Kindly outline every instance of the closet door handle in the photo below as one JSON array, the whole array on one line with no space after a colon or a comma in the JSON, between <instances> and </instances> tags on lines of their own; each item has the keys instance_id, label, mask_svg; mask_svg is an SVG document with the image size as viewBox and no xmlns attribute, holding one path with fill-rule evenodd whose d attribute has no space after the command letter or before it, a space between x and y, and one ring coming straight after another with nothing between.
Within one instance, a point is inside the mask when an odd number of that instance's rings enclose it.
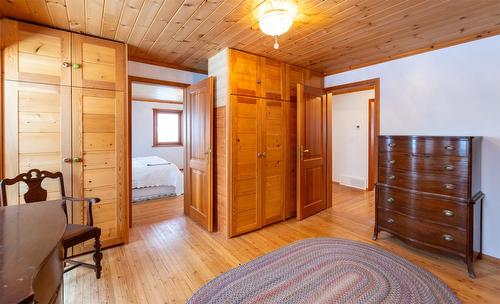
<instances>
[{"instance_id":1,"label":"closet door handle","mask_svg":"<svg viewBox=\"0 0 500 304\"><path fill-rule=\"evenodd\" d=\"M72 160L72 162L79 163L83 161L83 159L79 157L74 157Z\"/></svg>"},{"instance_id":2,"label":"closet door handle","mask_svg":"<svg viewBox=\"0 0 500 304\"><path fill-rule=\"evenodd\" d=\"M261 157L265 158L267 156L266 152L262 152L261 155Z\"/></svg>"},{"instance_id":3,"label":"closet door handle","mask_svg":"<svg viewBox=\"0 0 500 304\"><path fill-rule=\"evenodd\" d=\"M67 163L71 163L72 162L72 158L71 158L65 157L67 158L63 158L63 162Z\"/></svg>"},{"instance_id":4,"label":"closet door handle","mask_svg":"<svg viewBox=\"0 0 500 304\"><path fill-rule=\"evenodd\" d=\"M66 68L70 66L70 63L68 62L63 62L62 65L65 69Z\"/></svg>"}]
</instances>

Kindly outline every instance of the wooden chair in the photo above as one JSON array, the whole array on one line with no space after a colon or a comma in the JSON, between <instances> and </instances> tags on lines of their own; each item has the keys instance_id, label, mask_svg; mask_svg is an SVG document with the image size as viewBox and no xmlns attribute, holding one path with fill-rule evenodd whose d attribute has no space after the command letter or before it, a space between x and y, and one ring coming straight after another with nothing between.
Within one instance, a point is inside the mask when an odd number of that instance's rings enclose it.
<instances>
[{"instance_id":1,"label":"wooden chair","mask_svg":"<svg viewBox=\"0 0 500 304\"><path fill-rule=\"evenodd\" d=\"M46 178L55 179L59 179L61 197L64 202L63 207L68 222L66 230L63 236L62 243L64 250L64 264L71 264L71 266L65 267L64 273L79 266L83 266L89 268L94 269L97 279L100 279L102 267L101 264L102 257L100 239L101 229L97 227L93 227L92 205L99 202L100 198L78 198L66 197L64 187L63 176L61 172L52 173L47 171L41 171L37 169L33 169L25 173L21 174L11 179L4 179L0 181L0 200L3 207L7 206L7 199L6 186L14 185L20 182L24 182L27 186L28 190L24 195L24 199L26 203L38 202L47 200L47 190L42 187L42 183ZM69 259L67 255L68 249L91 239L95 239L93 258L95 265ZM87 225L69 223L67 211L67 202L76 202L79 201L88 203L87 212Z\"/></svg>"}]
</instances>

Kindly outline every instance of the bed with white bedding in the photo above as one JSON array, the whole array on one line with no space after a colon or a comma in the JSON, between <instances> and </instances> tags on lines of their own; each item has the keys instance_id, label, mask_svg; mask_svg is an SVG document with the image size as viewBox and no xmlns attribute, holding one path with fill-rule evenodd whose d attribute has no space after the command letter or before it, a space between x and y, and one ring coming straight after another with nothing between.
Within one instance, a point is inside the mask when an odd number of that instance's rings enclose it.
<instances>
[{"instance_id":1,"label":"bed with white bedding","mask_svg":"<svg viewBox=\"0 0 500 304\"><path fill-rule=\"evenodd\" d=\"M182 195L184 191L184 178L183 174L176 165L157 156L151 156L149 157L137 157L132 159L132 201L135 202L147 200L162 197Z\"/></svg>"}]
</instances>

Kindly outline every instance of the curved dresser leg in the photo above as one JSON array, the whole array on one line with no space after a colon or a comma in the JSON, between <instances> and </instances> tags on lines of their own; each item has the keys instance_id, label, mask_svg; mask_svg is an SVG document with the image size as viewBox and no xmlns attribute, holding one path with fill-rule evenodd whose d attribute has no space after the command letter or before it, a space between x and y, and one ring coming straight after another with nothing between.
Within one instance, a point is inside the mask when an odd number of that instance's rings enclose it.
<instances>
[{"instance_id":1,"label":"curved dresser leg","mask_svg":"<svg viewBox=\"0 0 500 304\"><path fill-rule=\"evenodd\" d=\"M468 274L470 278L475 279L476 277L476 276L473 266L472 260L467 260L467 266Z\"/></svg>"},{"instance_id":2,"label":"curved dresser leg","mask_svg":"<svg viewBox=\"0 0 500 304\"><path fill-rule=\"evenodd\" d=\"M374 228L374 232L372 238L373 241L377 240L378 236L378 228L376 225Z\"/></svg>"}]
</instances>

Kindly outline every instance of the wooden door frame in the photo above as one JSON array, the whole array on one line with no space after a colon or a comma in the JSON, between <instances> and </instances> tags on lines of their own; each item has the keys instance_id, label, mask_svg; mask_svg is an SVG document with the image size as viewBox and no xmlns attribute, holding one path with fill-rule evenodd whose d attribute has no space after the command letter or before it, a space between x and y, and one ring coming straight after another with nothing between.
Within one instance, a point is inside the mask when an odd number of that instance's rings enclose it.
<instances>
[{"instance_id":1,"label":"wooden door frame","mask_svg":"<svg viewBox=\"0 0 500 304\"><path fill-rule=\"evenodd\" d=\"M127 219L128 225L130 229L132 226L132 83L135 82L149 84L153 84L169 86L173 86L183 88L184 93L183 104L183 109L185 109L186 103L186 89L190 84L183 83L142 77L128 75L127 84L127 107L126 111L127 115L127 127L128 131L127 140L127 148L126 150L128 155L127 160L127 166L128 170L127 175L128 198ZM183 143L185 141L184 134L183 135ZM162 102L160 101L154 101L157 102ZM149 100L145 102L150 102Z\"/></svg>"},{"instance_id":2,"label":"wooden door frame","mask_svg":"<svg viewBox=\"0 0 500 304\"><path fill-rule=\"evenodd\" d=\"M332 95L337 95L369 90L375 90L375 98L368 100L369 104L368 114L369 118L368 142L368 181L367 190L372 191L377 180L378 152L378 137L380 134L380 78L375 78L366 80L324 88L328 95L328 125L328 147L329 151L328 156L328 170L332 171L332 167L333 161L331 152L332 146ZM370 109L371 100L374 102L374 114ZM331 179L333 175L329 174L329 178ZM327 184L331 185L332 180Z\"/></svg>"}]
</instances>

